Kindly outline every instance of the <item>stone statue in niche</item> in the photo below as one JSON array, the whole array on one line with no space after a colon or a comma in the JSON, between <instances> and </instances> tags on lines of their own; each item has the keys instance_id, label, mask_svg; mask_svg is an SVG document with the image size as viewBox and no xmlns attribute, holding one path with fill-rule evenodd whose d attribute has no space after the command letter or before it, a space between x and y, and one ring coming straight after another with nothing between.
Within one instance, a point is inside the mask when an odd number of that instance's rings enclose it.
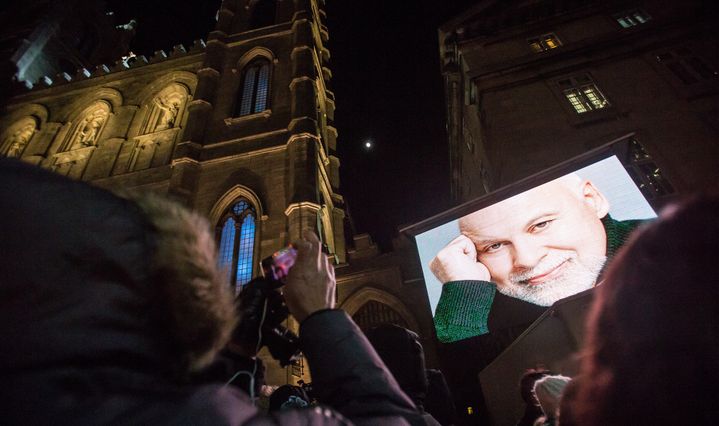
<instances>
[{"instance_id":1,"label":"stone statue in niche","mask_svg":"<svg viewBox=\"0 0 719 426\"><path fill-rule=\"evenodd\" d=\"M73 150L74 149L97 145L99 133L104 124L107 117L107 111L100 109L87 114L85 117L80 123L75 138L75 142L71 145Z\"/></svg>"},{"instance_id":2,"label":"stone statue in niche","mask_svg":"<svg viewBox=\"0 0 719 426\"><path fill-rule=\"evenodd\" d=\"M19 127L16 131L13 132L5 146L9 146L7 153L7 157L20 157L26 146L36 130L36 123L32 120Z\"/></svg>"},{"instance_id":3,"label":"stone statue in niche","mask_svg":"<svg viewBox=\"0 0 719 426\"><path fill-rule=\"evenodd\" d=\"M86 146L92 146L96 145L96 141L97 135L102 124L104 120L102 117L93 117L85 121L81 131L80 132L80 140L81 145Z\"/></svg>"},{"instance_id":4,"label":"stone statue in niche","mask_svg":"<svg viewBox=\"0 0 719 426\"><path fill-rule=\"evenodd\" d=\"M159 111L157 125L155 130L164 130L174 127L180 107L180 100L175 98L172 99L168 98L155 98L155 104Z\"/></svg>"}]
</instances>

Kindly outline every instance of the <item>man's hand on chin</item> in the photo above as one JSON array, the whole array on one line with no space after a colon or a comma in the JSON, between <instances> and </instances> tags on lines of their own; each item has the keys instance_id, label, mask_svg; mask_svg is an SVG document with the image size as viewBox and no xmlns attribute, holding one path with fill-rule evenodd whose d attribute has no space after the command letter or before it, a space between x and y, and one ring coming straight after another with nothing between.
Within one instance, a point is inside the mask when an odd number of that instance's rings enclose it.
<instances>
[{"instance_id":1,"label":"man's hand on chin","mask_svg":"<svg viewBox=\"0 0 719 426\"><path fill-rule=\"evenodd\" d=\"M481 263L477 261L477 252L473 242L466 235L460 235L443 248L430 263L430 269L439 281L444 284L450 281L475 280L490 281L490 274L487 268Z\"/></svg>"}]
</instances>

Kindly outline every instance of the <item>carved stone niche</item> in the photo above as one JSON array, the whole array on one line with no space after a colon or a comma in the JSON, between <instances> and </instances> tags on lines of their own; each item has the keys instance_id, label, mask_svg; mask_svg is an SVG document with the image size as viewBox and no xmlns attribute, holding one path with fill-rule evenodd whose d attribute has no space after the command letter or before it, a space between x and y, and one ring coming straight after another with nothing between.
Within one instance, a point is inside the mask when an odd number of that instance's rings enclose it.
<instances>
[{"instance_id":1,"label":"carved stone niche","mask_svg":"<svg viewBox=\"0 0 719 426\"><path fill-rule=\"evenodd\" d=\"M85 169L92 154L96 148L95 146L87 146L87 147L75 149L71 151L58 152L52 156L51 170L57 173L77 180L81 179Z\"/></svg>"},{"instance_id":2,"label":"carved stone niche","mask_svg":"<svg viewBox=\"0 0 719 426\"><path fill-rule=\"evenodd\" d=\"M109 105L104 102L98 102L85 110L80 116L79 122L73 129L70 138L64 145L63 151L72 151L88 147L97 146L103 129L107 121L110 111Z\"/></svg>"},{"instance_id":3,"label":"carved stone niche","mask_svg":"<svg viewBox=\"0 0 719 426\"><path fill-rule=\"evenodd\" d=\"M142 170L169 164L176 137L180 129L176 127L150 134L138 136L134 138L135 144L128 163L128 172Z\"/></svg>"},{"instance_id":4,"label":"carved stone niche","mask_svg":"<svg viewBox=\"0 0 719 426\"><path fill-rule=\"evenodd\" d=\"M148 134L175 128L179 127L181 122L188 97L188 91L186 87L180 84L175 83L166 87L155 96L149 106L149 112L145 119L141 134Z\"/></svg>"},{"instance_id":5,"label":"carved stone niche","mask_svg":"<svg viewBox=\"0 0 719 426\"><path fill-rule=\"evenodd\" d=\"M3 134L2 143L0 146L0 153L5 156L18 158L21 157L30 140L37 130L37 120L33 117L28 116L17 121Z\"/></svg>"}]
</instances>

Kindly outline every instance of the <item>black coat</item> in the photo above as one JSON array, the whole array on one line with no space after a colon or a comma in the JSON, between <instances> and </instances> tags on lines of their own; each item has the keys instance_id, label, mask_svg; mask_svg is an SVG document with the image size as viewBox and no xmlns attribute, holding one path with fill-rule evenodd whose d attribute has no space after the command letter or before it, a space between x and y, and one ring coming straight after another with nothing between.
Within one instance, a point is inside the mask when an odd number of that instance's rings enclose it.
<instances>
[{"instance_id":1,"label":"black coat","mask_svg":"<svg viewBox=\"0 0 719 426\"><path fill-rule=\"evenodd\" d=\"M343 311L329 310L311 315L301 326L300 343L312 369L314 385L321 402L332 408L282 412L273 417L262 416L242 391L219 384L194 385L185 380L188 372L178 371L178 347L158 320L165 310L154 294L150 264L156 245L156 231L134 203L87 184L72 181L18 161L0 160L0 263L0 400L3 424L230 424L335 424L348 422L342 416L360 424L422 423L411 401L404 395L353 321Z\"/></svg>"}]
</instances>

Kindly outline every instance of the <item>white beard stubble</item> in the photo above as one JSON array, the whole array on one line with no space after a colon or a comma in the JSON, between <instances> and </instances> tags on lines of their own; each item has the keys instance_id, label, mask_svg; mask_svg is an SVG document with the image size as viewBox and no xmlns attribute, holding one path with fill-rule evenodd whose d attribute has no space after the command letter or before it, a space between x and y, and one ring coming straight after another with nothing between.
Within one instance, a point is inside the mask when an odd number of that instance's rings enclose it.
<instances>
[{"instance_id":1,"label":"white beard stubble","mask_svg":"<svg viewBox=\"0 0 719 426\"><path fill-rule=\"evenodd\" d=\"M593 287L600 272L606 261L606 256L595 256L582 263L577 257L555 256L554 259L544 261L530 270L517 274L510 274L510 284L497 286L497 290L503 294L541 306L550 306L557 301L589 289ZM529 278L542 274L565 261L568 263L562 267L561 275L555 278L536 285L531 285L526 282Z\"/></svg>"}]
</instances>

